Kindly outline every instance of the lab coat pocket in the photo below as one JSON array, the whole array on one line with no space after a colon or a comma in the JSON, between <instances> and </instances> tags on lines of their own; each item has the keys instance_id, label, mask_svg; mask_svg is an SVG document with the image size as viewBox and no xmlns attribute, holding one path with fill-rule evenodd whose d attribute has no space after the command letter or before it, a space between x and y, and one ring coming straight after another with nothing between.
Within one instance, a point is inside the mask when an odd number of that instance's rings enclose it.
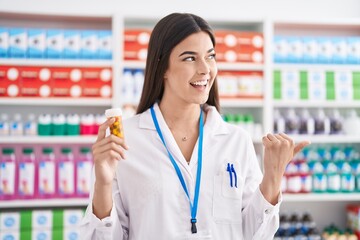
<instances>
[{"instance_id":1,"label":"lab coat pocket","mask_svg":"<svg viewBox=\"0 0 360 240\"><path fill-rule=\"evenodd\" d=\"M231 163L227 163L221 171L219 176L215 176L214 181L213 211L214 220L218 223L224 223L241 224L242 197L243 183L242 177L237 174L237 170L238 168L237 164Z\"/></svg>"}]
</instances>

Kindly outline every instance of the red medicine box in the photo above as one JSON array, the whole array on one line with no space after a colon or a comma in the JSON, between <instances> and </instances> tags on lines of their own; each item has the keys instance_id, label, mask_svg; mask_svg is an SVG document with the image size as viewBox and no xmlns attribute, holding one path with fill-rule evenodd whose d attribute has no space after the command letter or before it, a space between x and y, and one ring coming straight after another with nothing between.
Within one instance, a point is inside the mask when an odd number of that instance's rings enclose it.
<instances>
[{"instance_id":1,"label":"red medicine box","mask_svg":"<svg viewBox=\"0 0 360 240\"><path fill-rule=\"evenodd\" d=\"M4 66L0 66L0 97L16 97L20 95L20 88L19 90L20 84L20 76L19 69L16 67Z\"/></svg>"}]
</instances>

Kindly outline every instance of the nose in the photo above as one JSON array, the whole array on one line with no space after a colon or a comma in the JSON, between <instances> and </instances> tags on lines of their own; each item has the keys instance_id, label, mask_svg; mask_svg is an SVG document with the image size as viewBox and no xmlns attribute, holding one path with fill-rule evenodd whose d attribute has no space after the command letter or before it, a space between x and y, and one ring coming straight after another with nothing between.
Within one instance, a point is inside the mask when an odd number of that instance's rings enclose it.
<instances>
[{"instance_id":1,"label":"nose","mask_svg":"<svg viewBox=\"0 0 360 240\"><path fill-rule=\"evenodd\" d=\"M210 68L209 63L205 60L200 60L202 61L198 61L197 72L200 75L205 75L210 73Z\"/></svg>"}]
</instances>

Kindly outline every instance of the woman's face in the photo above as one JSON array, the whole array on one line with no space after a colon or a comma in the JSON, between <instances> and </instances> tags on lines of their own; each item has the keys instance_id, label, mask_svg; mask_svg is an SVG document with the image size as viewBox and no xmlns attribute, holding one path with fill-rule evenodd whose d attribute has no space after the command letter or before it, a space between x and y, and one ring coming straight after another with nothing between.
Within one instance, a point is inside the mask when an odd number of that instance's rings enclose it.
<instances>
[{"instance_id":1,"label":"woman's face","mask_svg":"<svg viewBox=\"0 0 360 240\"><path fill-rule=\"evenodd\" d=\"M210 38L206 32L199 32L191 35L186 38L176 46L172 51L169 58L169 66L164 76L164 92L163 99L177 102L202 104L207 101L211 87L217 74L217 70L214 47Z\"/></svg>"}]
</instances>

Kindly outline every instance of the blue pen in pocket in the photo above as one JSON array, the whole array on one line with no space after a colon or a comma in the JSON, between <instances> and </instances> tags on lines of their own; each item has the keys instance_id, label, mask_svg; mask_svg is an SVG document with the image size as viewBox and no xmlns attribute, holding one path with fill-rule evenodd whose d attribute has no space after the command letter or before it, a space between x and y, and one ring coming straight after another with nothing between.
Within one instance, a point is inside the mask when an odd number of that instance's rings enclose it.
<instances>
[{"instance_id":1,"label":"blue pen in pocket","mask_svg":"<svg viewBox=\"0 0 360 240\"><path fill-rule=\"evenodd\" d=\"M231 172L235 173L234 174L235 186L237 189L237 175L234 167L232 163L231 166Z\"/></svg>"},{"instance_id":2,"label":"blue pen in pocket","mask_svg":"<svg viewBox=\"0 0 360 240\"><path fill-rule=\"evenodd\" d=\"M229 172L230 182L230 187L233 187L232 176L232 172L230 163L228 163L227 166L227 170L225 170Z\"/></svg>"}]
</instances>

